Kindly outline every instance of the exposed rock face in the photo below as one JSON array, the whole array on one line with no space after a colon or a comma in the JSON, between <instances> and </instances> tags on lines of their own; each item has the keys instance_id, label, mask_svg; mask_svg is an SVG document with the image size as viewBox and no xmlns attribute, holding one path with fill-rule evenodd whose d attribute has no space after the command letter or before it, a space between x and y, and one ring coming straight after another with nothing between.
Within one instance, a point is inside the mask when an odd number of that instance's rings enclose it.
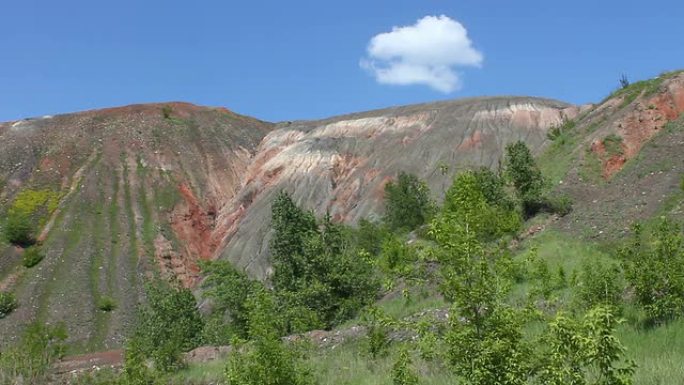
<instances>
[{"instance_id":1,"label":"exposed rock face","mask_svg":"<svg viewBox=\"0 0 684 385\"><path fill-rule=\"evenodd\" d=\"M684 71L664 81L656 92L651 95L644 95L628 105L624 105L624 97L613 98L600 105L592 112L588 118L605 119L605 123L601 125L591 138L591 150L598 155L602 162L602 171L604 179L609 179L620 170L628 160L634 158L645 144L668 123L678 118L684 111ZM604 139L612 134L620 140L620 151L616 153L610 153L605 149Z\"/></svg>"},{"instance_id":2,"label":"exposed rock face","mask_svg":"<svg viewBox=\"0 0 684 385\"><path fill-rule=\"evenodd\" d=\"M523 97L493 97L468 99L387 109L332 118L320 121L281 123L263 139L247 172L244 184L233 203L220 210L217 219L217 233L223 236L217 257L227 258L259 278L267 278L269 269L268 258L270 203L277 192L282 189L291 193L297 202L321 215L327 211L337 220L353 224L361 218L381 215L384 185L401 171L411 172L426 180L436 196L441 195L457 170L475 166L496 167L507 144L522 139L536 152L545 145L548 128L576 115L580 109L557 101ZM445 174L443 165L449 167Z\"/></svg>"}]
</instances>

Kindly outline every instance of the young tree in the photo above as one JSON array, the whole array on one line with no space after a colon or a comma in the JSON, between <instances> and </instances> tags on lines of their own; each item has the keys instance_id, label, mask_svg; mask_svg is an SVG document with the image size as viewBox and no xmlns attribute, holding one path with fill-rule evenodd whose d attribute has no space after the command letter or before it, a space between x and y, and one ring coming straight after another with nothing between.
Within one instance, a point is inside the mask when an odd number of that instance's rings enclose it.
<instances>
[{"instance_id":1,"label":"young tree","mask_svg":"<svg viewBox=\"0 0 684 385\"><path fill-rule=\"evenodd\" d=\"M543 177L529 149L525 143L521 141L516 142L506 146L505 173L515 188L520 201L526 214L530 215L537 211L542 197L542 191L544 183Z\"/></svg>"},{"instance_id":2,"label":"young tree","mask_svg":"<svg viewBox=\"0 0 684 385\"><path fill-rule=\"evenodd\" d=\"M501 255L499 249L487 243L494 235L502 232L508 220L502 221L496 208L489 204L474 173L466 172L457 176L452 187L448 192L443 211L431 223L430 234L440 248L436 252L441 263L442 293L453 306L446 338L448 347L447 358L451 367L460 378L470 384L522 384L526 381L528 349L522 340L520 317L514 310L503 304L502 299L509 285L494 270Z\"/></svg>"},{"instance_id":3,"label":"young tree","mask_svg":"<svg viewBox=\"0 0 684 385\"><path fill-rule=\"evenodd\" d=\"M635 234L631 244L621 251L627 281L634 288L637 302L644 308L652 321L658 323L666 321L681 315L684 310L684 239L680 225L663 218L654 233L655 241L652 245L645 242L640 226L635 226Z\"/></svg>"},{"instance_id":4,"label":"young tree","mask_svg":"<svg viewBox=\"0 0 684 385\"><path fill-rule=\"evenodd\" d=\"M132 344L141 355L152 359L156 370L160 372L170 372L181 367L180 353L196 347L201 341L203 322L198 310L195 298L190 290L177 287L163 281L157 281L147 285L147 302L140 308L137 326L133 336Z\"/></svg>"},{"instance_id":5,"label":"young tree","mask_svg":"<svg viewBox=\"0 0 684 385\"><path fill-rule=\"evenodd\" d=\"M304 211L295 205L287 194L281 193L273 205L273 226L275 231L272 246L275 271L273 282L280 309L286 316L287 332L300 332L318 328L329 328L338 323L351 317L360 309L374 300L379 286L372 263L350 243L352 234L345 226L333 222L329 215L325 216L319 225L312 213Z\"/></svg>"},{"instance_id":6,"label":"young tree","mask_svg":"<svg viewBox=\"0 0 684 385\"><path fill-rule=\"evenodd\" d=\"M250 296L247 306L249 310L248 333L251 344L236 341L234 352L231 354L226 371L226 377L229 385L304 385L315 384L310 369L304 365L301 352L281 340L280 335L283 328L282 319L278 316L279 312L272 296L263 289Z\"/></svg>"},{"instance_id":7,"label":"young tree","mask_svg":"<svg viewBox=\"0 0 684 385\"><path fill-rule=\"evenodd\" d=\"M390 228L394 230L405 230L410 231L427 222L434 212L434 204L430 198L430 192L427 184L419 179L414 175L401 172L396 181L391 181L385 185L385 221Z\"/></svg>"},{"instance_id":8,"label":"young tree","mask_svg":"<svg viewBox=\"0 0 684 385\"><path fill-rule=\"evenodd\" d=\"M205 289L203 296L213 299L213 312L218 317L222 318L226 313L230 319L229 330L244 339L247 335L248 318L247 303L247 299L258 290L263 287L261 283L248 278L246 274L237 270L227 261L216 261L203 264L202 269L206 277L201 286Z\"/></svg>"}]
</instances>

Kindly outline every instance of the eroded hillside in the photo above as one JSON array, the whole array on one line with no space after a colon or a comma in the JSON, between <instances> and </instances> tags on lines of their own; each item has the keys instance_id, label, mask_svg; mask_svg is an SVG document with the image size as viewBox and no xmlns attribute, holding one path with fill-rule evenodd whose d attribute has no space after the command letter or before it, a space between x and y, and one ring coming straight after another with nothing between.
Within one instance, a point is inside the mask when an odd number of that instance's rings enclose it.
<instances>
[{"instance_id":1,"label":"eroded hillside","mask_svg":"<svg viewBox=\"0 0 684 385\"><path fill-rule=\"evenodd\" d=\"M45 254L44 261L29 270L20 265L22 248L4 244L0 246L0 282L4 289L14 289L21 306L4 321L0 332L3 343L16 337L22 325L34 319L67 323L71 340L83 345L84 350L119 345L134 316L134 310L141 297L144 273L160 272L167 276L175 276L189 286L197 279L197 259L212 257L219 243L211 241L216 214L224 203L231 201L239 190L257 146L272 125L221 109L203 108L181 102L161 105L141 105L12 122L0 125L0 211L3 215L20 207L30 215L36 237ZM112 297L118 310L107 313L98 310L98 301L104 297ZM43 196L55 198L58 204L44 205Z\"/></svg>"},{"instance_id":2,"label":"eroded hillside","mask_svg":"<svg viewBox=\"0 0 684 385\"><path fill-rule=\"evenodd\" d=\"M120 346L135 316L135 307L142 297L145 275L161 274L193 287L199 280L198 260L224 258L261 280L269 276L270 204L276 193L284 188L302 206L351 224L362 218L381 216L384 185L403 170L426 180L438 200L458 170L478 166L497 167L506 144L522 139L534 151L551 182L575 200L575 210L556 225L577 235L595 237L608 232L609 223L613 232L623 229L629 221L654 214L677 188L684 165L680 123L672 123L684 110L684 75L673 73L617 92L598 105L574 106L557 101L526 97L486 97L393 108L312 121L268 123L220 109L199 107L182 103L139 105L0 124L0 217L20 208L30 214L37 240L46 254L42 262L30 269L21 266L22 247L0 242L0 289L15 291L21 306L0 323L0 345L13 340L25 324L36 319L52 322L65 321L71 341L84 352ZM109 312L98 310L102 297L112 298L117 309Z\"/></svg>"}]
</instances>

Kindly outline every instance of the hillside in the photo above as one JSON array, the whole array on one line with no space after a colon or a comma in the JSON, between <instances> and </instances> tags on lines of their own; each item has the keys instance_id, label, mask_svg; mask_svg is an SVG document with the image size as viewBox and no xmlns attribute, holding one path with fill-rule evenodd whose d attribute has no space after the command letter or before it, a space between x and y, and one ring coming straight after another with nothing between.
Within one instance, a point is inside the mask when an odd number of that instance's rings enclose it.
<instances>
[{"instance_id":1,"label":"hillside","mask_svg":"<svg viewBox=\"0 0 684 385\"><path fill-rule=\"evenodd\" d=\"M361 218L381 216L384 185L402 171L411 172L427 182L436 199L441 198L455 172L478 166L497 168L506 145L521 139L533 150L557 191L570 195L575 201L575 210L551 226L574 236L612 240L634 220L648 218L661 210L678 188L684 164L681 130L671 124L684 110L684 74L672 74L617 92L598 105L574 106L558 101L527 97L486 97L392 108L314 121L268 123L220 109L177 103L133 106L40 118L0 124L0 217L18 208L29 210L36 236L46 254L42 262L29 270L21 266L22 248L0 243L0 288L14 290L21 306L1 322L0 345L13 341L25 324L33 320L65 321L74 352L119 348L133 321L135 307L142 297L144 277L157 273L179 279L185 286L194 287L200 278L196 261L203 259L227 259L256 278L265 279L271 274L269 252L271 201L280 189L289 192L297 203L322 215L329 211L334 220L354 224ZM111 297L118 306L114 312L98 311L98 301L104 296Z\"/></svg>"}]
</instances>

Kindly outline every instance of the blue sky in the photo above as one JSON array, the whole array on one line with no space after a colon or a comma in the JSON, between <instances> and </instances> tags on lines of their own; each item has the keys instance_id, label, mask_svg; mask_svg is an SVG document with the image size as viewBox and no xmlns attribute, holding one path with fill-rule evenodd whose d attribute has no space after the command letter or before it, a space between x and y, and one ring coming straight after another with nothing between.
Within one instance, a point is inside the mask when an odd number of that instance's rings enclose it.
<instances>
[{"instance_id":1,"label":"blue sky","mask_svg":"<svg viewBox=\"0 0 684 385\"><path fill-rule=\"evenodd\" d=\"M148 1L2 0L0 30L0 121L135 103L180 100L203 105L224 106L237 112L272 121L313 118L396 105L483 95L529 95L550 97L575 103L598 101L616 87L621 73L633 80L654 76L665 70L684 68L684 2L680 1L503 1L370 0L322 1ZM413 26L423 17L445 15L450 27L462 27L467 39L466 46L435 54L420 51L439 40L447 44L458 40L432 39L430 34L415 33L409 45L400 40L386 41L372 53L367 50L374 36L392 31L392 27ZM403 82L409 85L381 84L373 72L403 61L439 68L440 75L416 84L390 73L391 83ZM389 51L389 63L381 57ZM408 78L421 77L412 71Z\"/></svg>"}]
</instances>

